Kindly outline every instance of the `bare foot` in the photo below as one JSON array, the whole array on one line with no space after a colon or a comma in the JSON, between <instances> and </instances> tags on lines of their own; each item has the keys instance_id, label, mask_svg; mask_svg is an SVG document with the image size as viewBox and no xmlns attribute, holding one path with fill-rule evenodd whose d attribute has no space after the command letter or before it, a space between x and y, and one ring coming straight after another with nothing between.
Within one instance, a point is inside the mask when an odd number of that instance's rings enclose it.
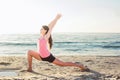
<instances>
[{"instance_id":1,"label":"bare foot","mask_svg":"<svg viewBox=\"0 0 120 80\"><path fill-rule=\"evenodd\" d=\"M33 72L33 70L28 68L27 71L29 72Z\"/></svg>"},{"instance_id":2,"label":"bare foot","mask_svg":"<svg viewBox=\"0 0 120 80\"><path fill-rule=\"evenodd\" d=\"M90 72L90 69L85 66L85 67L81 69L81 72Z\"/></svg>"}]
</instances>

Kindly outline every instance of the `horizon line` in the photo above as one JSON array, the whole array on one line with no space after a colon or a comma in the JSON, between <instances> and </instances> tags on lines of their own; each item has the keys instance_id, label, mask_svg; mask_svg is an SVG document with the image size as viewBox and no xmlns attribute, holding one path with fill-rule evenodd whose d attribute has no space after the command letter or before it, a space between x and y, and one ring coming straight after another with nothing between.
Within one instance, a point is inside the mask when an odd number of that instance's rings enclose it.
<instances>
[{"instance_id":1,"label":"horizon line","mask_svg":"<svg viewBox=\"0 0 120 80\"><path fill-rule=\"evenodd\" d=\"M59 33L120 33L120 32L52 32L52 34ZM38 34L40 33L36 33L32 32L34 33L31 32L29 33L0 33L0 35L5 34Z\"/></svg>"}]
</instances>

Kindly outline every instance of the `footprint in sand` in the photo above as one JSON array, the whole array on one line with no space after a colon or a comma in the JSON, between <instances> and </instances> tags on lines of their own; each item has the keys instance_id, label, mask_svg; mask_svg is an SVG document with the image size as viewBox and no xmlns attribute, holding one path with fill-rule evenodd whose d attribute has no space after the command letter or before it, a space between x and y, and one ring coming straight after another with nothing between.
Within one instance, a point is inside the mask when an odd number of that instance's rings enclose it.
<instances>
[{"instance_id":1,"label":"footprint in sand","mask_svg":"<svg viewBox=\"0 0 120 80\"><path fill-rule=\"evenodd\" d=\"M0 62L0 65L4 65L7 66L11 64L11 63L4 62Z\"/></svg>"},{"instance_id":2,"label":"footprint in sand","mask_svg":"<svg viewBox=\"0 0 120 80\"><path fill-rule=\"evenodd\" d=\"M85 62L89 63L91 65L95 63L93 60L86 60Z\"/></svg>"},{"instance_id":3,"label":"footprint in sand","mask_svg":"<svg viewBox=\"0 0 120 80\"><path fill-rule=\"evenodd\" d=\"M84 62L95 62L92 60L87 60Z\"/></svg>"}]
</instances>

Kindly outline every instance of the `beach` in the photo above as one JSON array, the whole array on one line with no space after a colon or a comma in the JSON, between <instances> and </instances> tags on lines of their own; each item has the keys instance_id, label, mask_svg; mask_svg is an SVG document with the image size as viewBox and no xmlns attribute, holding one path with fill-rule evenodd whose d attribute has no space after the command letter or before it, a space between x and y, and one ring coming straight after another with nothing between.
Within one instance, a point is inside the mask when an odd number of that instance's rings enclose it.
<instances>
[{"instance_id":1,"label":"beach","mask_svg":"<svg viewBox=\"0 0 120 80\"><path fill-rule=\"evenodd\" d=\"M0 80L120 80L120 56L92 56L86 55L88 56L75 55L67 56L69 55L63 56L57 55L56 57L63 61L68 62L74 62L79 64L80 63L81 63L89 67L92 70L89 72L81 72L79 68L73 67L64 67L58 66L48 62L43 61L39 61L35 59L33 59L33 71L35 72L27 72L27 68L28 64L27 60L27 56L26 55L24 56L1 56L0 59L0 72L13 72L16 74L11 73L11 74L7 76L9 73L3 74L5 75L0 75Z\"/></svg>"}]
</instances>

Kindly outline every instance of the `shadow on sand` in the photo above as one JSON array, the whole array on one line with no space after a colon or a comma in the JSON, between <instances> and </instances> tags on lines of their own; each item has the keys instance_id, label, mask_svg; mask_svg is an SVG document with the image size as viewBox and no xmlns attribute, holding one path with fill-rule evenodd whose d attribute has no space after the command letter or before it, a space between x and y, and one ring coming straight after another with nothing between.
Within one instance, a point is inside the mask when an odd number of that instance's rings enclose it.
<instances>
[{"instance_id":1,"label":"shadow on sand","mask_svg":"<svg viewBox=\"0 0 120 80\"><path fill-rule=\"evenodd\" d=\"M103 79L105 75L106 74L102 74L96 71L92 70L91 69L89 73L92 73L90 74L86 74L78 76L73 76L76 78L73 80L105 80Z\"/></svg>"},{"instance_id":2,"label":"shadow on sand","mask_svg":"<svg viewBox=\"0 0 120 80\"><path fill-rule=\"evenodd\" d=\"M91 69L89 73L93 73L91 74L86 74L78 76L72 76L69 78L74 78L74 80L101 80L101 77L105 75L103 74L102 74L96 71L92 70ZM60 77L58 77L47 75L33 71L29 73L32 73L38 75L44 76L49 78L53 78L55 80L60 80L58 79L66 80L66 78ZM29 72L27 70L21 70L23 71L19 71L22 72Z\"/></svg>"},{"instance_id":3,"label":"shadow on sand","mask_svg":"<svg viewBox=\"0 0 120 80\"><path fill-rule=\"evenodd\" d=\"M47 75L40 73L33 71L29 73L32 73L38 75L44 76L50 78L52 78L56 80L56 79L60 79L58 77ZM22 72L29 72L27 70L21 70L23 71L19 71Z\"/></svg>"}]
</instances>

